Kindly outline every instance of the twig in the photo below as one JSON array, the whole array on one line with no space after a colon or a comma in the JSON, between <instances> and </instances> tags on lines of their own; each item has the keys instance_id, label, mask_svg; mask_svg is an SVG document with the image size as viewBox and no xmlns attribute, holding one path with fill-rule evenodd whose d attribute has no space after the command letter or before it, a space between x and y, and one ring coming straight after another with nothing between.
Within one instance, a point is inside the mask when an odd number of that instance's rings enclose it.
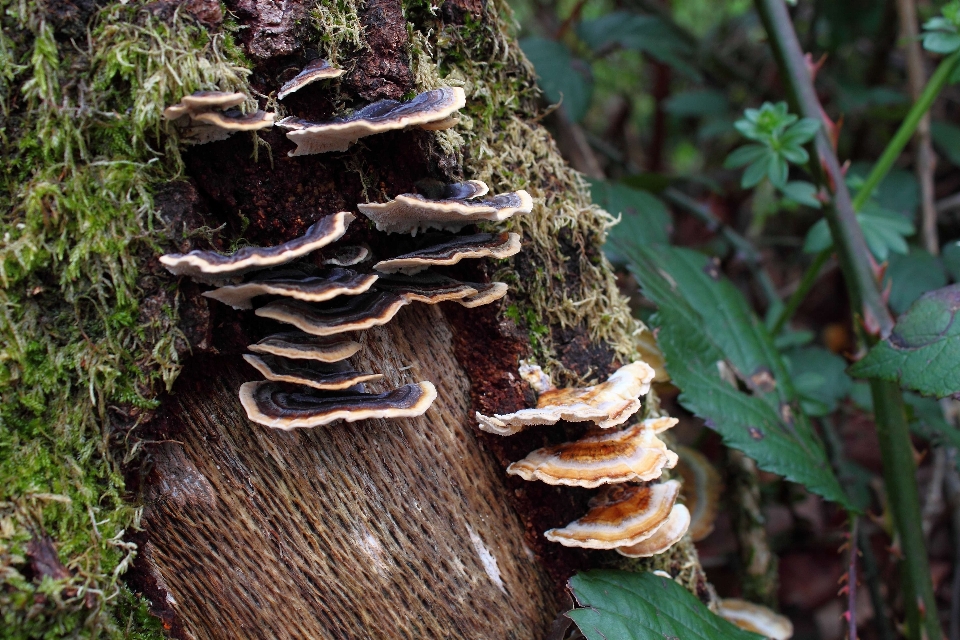
<instances>
[{"instance_id":1,"label":"twig","mask_svg":"<svg viewBox=\"0 0 960 640\"><path fill-rule=\"evenodd\" d=\"M856 589L858 584L856 567L857 565L858 541L858 518L853 516L848 546L849 558L847 577L847 619L849 631L849 640L857 640L856 595Z\"/></svg>"},{"instance_id":2,"label":"twig","mask_svg":"<svg viewBox=\"0 0 960 640\"><path fill-rule=\"evenodd\" d=\"M902 394L897 384L875 379L869 379L875 411L875 418L883 465L883 474L894 523L901 540L904 557L902 563L904 600L908 615L909 638L919 640L926 632L927 640L940 640L942 634L939 624L922 529L915 467ZM817 172L821 166L826 176L818 176L820 182L832 188L834 201L825 211L854 312L861 314L864 332L857 326L861 339L868 345L892 331L893 319L883 300L874 271L874 262L868 249L836 157L823 129L816 135L811 165ZM790 97L796 110L804 117L820 118L822 111L805 58L783 0L755 0ZM890 150L899 140L895 137L880 159L891 157L887 170L878 162L858 197L862 204L899 154ZM931 104L938 91L928 96L934 81L932 77L924 95L911 112L927 99ZM960 54L950 57L949 71ZM909 129L908 140L915 128L914 123ZM897 135L908 128L906 121Z\"/></svg>"},{"instance_id":3,"label":"twig","mask_svg":"<svg viewBox=\"0 0 960 640\"><path fill-rule=\"evenodd\" d=\"M934 177L937 160L931 141L930 116L928 110L920 120L916 132L916 143L915 170L920 188L923 243L928 252L934 255L939 254L939 244L937 236L937 218L935 206ZM906 53L908 82L911 96L915 102L920 98L927 78L921 44L918 38L919 31L914 0L897 0L897 7L901 28L901 35Z\"/></svg>"}]
</instances>

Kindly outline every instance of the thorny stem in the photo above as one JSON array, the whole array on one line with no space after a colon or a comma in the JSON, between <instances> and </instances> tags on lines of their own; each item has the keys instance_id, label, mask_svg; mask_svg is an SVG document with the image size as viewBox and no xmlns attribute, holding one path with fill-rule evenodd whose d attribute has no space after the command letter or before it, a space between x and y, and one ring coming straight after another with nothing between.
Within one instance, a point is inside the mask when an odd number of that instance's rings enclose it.
<instances>
[{"instance_id":1,"label":"thorny stem","mask_svg":"<svg viewBox=\"0 0 960 640\"><path fill-rule=\"evenodd\" d=\"M919 640L925 632L927 640L940 640L941 634L927 556L921 528L920 504L915 468L901 391L895 383L869 379L883 464L883 473L894 523L901 539L903 555L901 569L910 639ZM862 337L868 344L876 340L876 335L888 336L893 326L893 319L884 302L873 271L873 261L856 218L854 204L845 185L839 163L822 128L815 138L813 168L823 167L827 180L819 180L833 188L833 201L826 214L855 315L859 313L867 331ZM805 58L801 49L789 14L783 0L754 0L765 27L783 79L794 107L802 117L821 118L822 111ZM945 61L937 71L917 105L932 100L929 89L942 74L944 83L955 60L944 70ZM862 192L864 200L886 172L879 161Z\"/></svg>"},{"instance_id":2,"label":"thorny stem","mask_svg":"<svg viewBox=\"0 0 960 640\"><path fill-rule=\"evenodd\" d=\"M832 253L832 249L828 248L818 253L814 260L803 275L800 284L787 301L784 307L776 319L771 330L772 335L777 336L785 325L792 317L819 278L820 272Z\"/></svg>"},{"instance_id":3,"label":"thorny stem","mask_svg":"<svg viewBox=\"0 0 960 640\"><path fill-rule=\"evenodd\" d=\"M858 545L862 560L864 581L866 582L874 611L873 624L879 640L895 640L896 636L889 617L883 595L880 586L881 582L878 564L871 545L870 536L865 527L859 530Z\"/></svg>"},{"instance_id":4,"label":"thorny stem","mask_svg":"<svg viewBox=\"0 0 960 640\"><path fill-rule=\"evenodd\" d=\"M848 546L849 556L849 560L847 578L847 599L849 636L849 640L857 640L856 598L857 578L857 573L856 569L857 563L858 541L858 518L853 516Z\"/></svg>"},{"instance_id":5,"label":"thorny stem","mask_svg":"<svg viewBox=\"0 0 960 640\"><path fill-rule=\"evenodd\" d=\"M960 50L944 59L930 78L922 93L908 113L903 122L872 169L853 201L853 209L860 210L883 179L891 169L905 147L909 143L922 119L953 73L960 58Z\"/></svg>"}]
</instances>

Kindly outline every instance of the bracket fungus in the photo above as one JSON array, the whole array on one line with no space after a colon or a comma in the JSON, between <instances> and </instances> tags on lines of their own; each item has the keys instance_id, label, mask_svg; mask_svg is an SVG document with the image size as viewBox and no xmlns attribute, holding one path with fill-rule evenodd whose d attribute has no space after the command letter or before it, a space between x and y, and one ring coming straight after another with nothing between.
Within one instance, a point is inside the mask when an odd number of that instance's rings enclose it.
<instances>
[{"instance_id":1,"label":"bracket fungus","mask_svg":"<svg viewBox=\"0 0 960 640\"><path fill-rule=\"evenodd\" d=\"M684 483L682 493L686 504L691 514L690 537L695 542L702 540L712 532L719 510L723 482L719 473L702 453L688 447L678 446L679 462L675 470Z\"/></svg>"},{"instance_id":2,"label":"bracket fungus","mask_svg":"<svg viewBox=\"0 0 960 640\"><path fill-rule=\"evenodd\" d=\"M313 361L287 360L281 356L244 354L244 359L268 380L294 383L320 390L343 390L362 383L382 379L382 374L358 372L342 361L335 363L324 363Z\"/></svg>"},{"instance_id":3,"label":"bracket fungus","mask_svg":"<svg viewBox=\"0 0 960 640\"><path fill-rule=\"evenodd\" d=\"M309 122L295 117L289 117L278 121L277 125L288 130L286 136L298 146L287 154L291 157L346 150L360 138L388 131L433 124L432 130L453 127L456 123L453 114L465 105L465 93L461 87L444 87L421 93L409 101L381 100L360 109L352 114L322 123Z\"/></svg>"},{"instance_id":4,"label":"bracket fungus","mask_svg":"<svg viewBox=\"0 0 960 640\"><path fill-rule=\"evenodd\" d=\"M602 428L608 428L622 424L638 411L641 405L639 397L648 393L654 374L654 370L640 360L622 367L612 374L606 382L586 388L546 389L539 396L536 408L522 410L509 414L496 414L492 416L476 415L482 430L499 435L513 435L527 426L553 424L561 420L577 422L592 421Z\"/></svg>"},{"instance_id":5,"label":"bracket fungus","mask_svg":"<svg viewBox=\"0 0 960 640\"><path fill-rule=\"evenodd\" d=\"M457 300L459 304L467 308L473 308L485 305L491 303L504 297L508 291L508 284L500 282L482 283L470 283L477 291L477 293Z\"/></svg>"},{"instance_id":6,"label":"bracket fungus","mask_svg":"<svg viewBox=\"0 0 960 640\"><path fill-rule=\"evenodd\" d=\"M462 236L456 236L452 239L425 247L375 264L374 269L383 273L401 273L413 275L431 266L446 266L456 264L462 260L489 257L502 259L519 253L521 246L519 234L505 232L497 234L484 233Z\"/></svg>"},{"instance_id":7,"label":"bracket fungus","mask_svg":"<svg viewBox=\"0 0 960 640\"><path fill-rule=\"evenodd\" d=\"M405 385L397 389L378 394L355 392L325 392L294 384L270 381L242 383L239 394L240 400L250 420L269 427L284 430L322 426L340 420L351 422L366 419L412 417L423 415L437 397L436 387L429 381Z\"/></svg>"},{"instance_id":8,"label":"bracket fungus","mask_svg":"<svg viewBox=\"0 0 960 640\"><path fill-rule=\"evenodd\" d=\"M292 359L312 360L329 363L344 360L356 354L362 348L359 343L340 336L331 336L327 337L315 336L298 331L273 334L264 338L255 344L247 346L249 350L257 353L274 355Z\"/></svg>"},{"instance_id":9,"label":"bracket fungus","mask_svg":"<svg viewBox=\"0 0 960 640\"><path fill-rule=\"evenodd\" d=\"M518 475L526 480L539 480L552 485L562 485L595 488L601 485L631 481L647 481L659 478L664 468L672 468L678 459L654 433L641 422L621 431L608 431L588 435L575 442L571 442L535 450L521 460L510 465L507 469L507 474Z\"/></svg>"},{"instance_id":10,"label":"bracket fungus","mask_svg":"<svg viewBox=\"0 0 960 640\"><path fill-rule=\"evenodd\" d=\"M327 265L344 267L348 266L352 266L365 262L370 256L370 251L368 247L364 245L348 245L341 247L335 247L323 260L323 264Z\"/></svg>"},{"instance_id":11,"label":"bracket fungus","mask_svg":"<svg viewBox=\"0 0 960 640\"><path fill-rule=\"evenodd\" d=\"M341 295L357 295L368 291L378 278L376 274L359 274L350 270L335 267L322 276L309 276L301 272L268 274L240 284L223 286L201 294L237 309L252 309L252 298L264 295L276 295L309 302L323 302Z\"/></svg>"},{"instance_id":12,"label":"bracket fungus","mask_svg":"<svg viewBox=\"0 0 960 640\"><path fill-rule=\"evenodd\" d=\"M789 640L793 635L794 629L791 621L786 617L775 613L766 607L748 602L740 599L728 598L719 601L718 614L725 619L742 629L756 633L772 640Z\"/></svg>"},{"instance_id":13,"label":"bracket fungus","mask_svg":"<svg viewBox=\"0 0 960 640\"><path fill-rule=\"evenodd\" d=\"M174 275L190 277L201 282L216 282L230 279L250 272L288 263L313 251L334 242L343 236L355 216L347 211L323 217L307 229L303 236L273 247L245 247L230 255L225 255L212 251L195 250L185 254L168 254L160 257L160 262Z\"/></svg>"},{"instance_id":14,"label":"bracket fungus","mask_svg":"<svg viewBox=\"0 0 960 640\"><path fill-rule=\"evenodd\" d=\"M616 548L617 552L624 556L633 558L650 557L664 552L678 542L686 533L690 525L691 519L690 513L684 505L675 503L667 519L656 531L652 536L635 544Z\"/></svg>"},{"instance_id":15,"label":"bracket fungus","mask_svg":"<svg viewBox=\"0 0 960 640\"><path fill-rule=\"evenodd\" d=\"M613 549L634 545L651 537L666 523L679 493L680 485L676 480L646 486L631 485L607 488L606 493L600 496L586 515L562 528L548 530L545 534L546 539L568 546L595 549Z\"/></svg>"},{"instance_id":16,"label":"bracket fungus","mask_svg":"<svg viewBox=\"0 0 960 640\"><path fill-rule=\"evenodd\" d=\"M316 82L320 80L337 78L344 74L344 70L334 66L324 59L317 58L309 63L293 78L282 86L277 95L277 100L282 100L289 95L312 83Z\"/></svg>"},{"instance_id":17,"label":"bracket fungus","mask_svg":"<svg viewBox=\"0 0 960 640\"><path fill-rule=\"evenodd\" d=\"M533 199L524 189L483 199L449 199L431 200L419 194L400 194L388 203L366 203L357 205L360 212L373 221L379 231L416 235L420 231L433 228L451 231L458 231L467 225L483 221L501 222L519 213L528 213L532 211Z\"/></svg>"},{"instance_id":18,"label":"bracket fungus","mask_svg":"<svg viewBox=\"0 0 960 640\"><path fill-rule=\"evenodd\" d=\"M255 310L255 315L292 325L304 332L317 336L326 336L351 331L361 330L385 324L391 320L402 307L410 302L403 297L395 294L379 291L368 291L366 293L318 305L295 300L283 299L272 302Z\"/></svg>"},{"instance_id":19,"label":"bracket fungus","mask_svg":"<svg viewBox=\"0 0 960 640\"><path fill-rule=\"evenodd\" d=\"M225 139L234 133L240 131L253 131L273 126L275 114L260 110L247 114L234 108L247 100L246 94L235 92L200 91L182 98L179 103L166 108L163 113L165 119L183 124L182 136L185 140L201 144Z\"/></svg>"}]
</instances>

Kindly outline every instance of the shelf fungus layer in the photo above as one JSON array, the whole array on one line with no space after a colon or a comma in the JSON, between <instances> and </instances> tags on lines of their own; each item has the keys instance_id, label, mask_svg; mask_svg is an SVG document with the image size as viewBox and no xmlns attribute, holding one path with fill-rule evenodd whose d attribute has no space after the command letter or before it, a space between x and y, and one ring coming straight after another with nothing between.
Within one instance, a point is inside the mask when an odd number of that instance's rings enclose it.
<instances>
[{"instance_id":1,"label":"shelf fungus layer","mask_svg":"<svg viewBox=\"0 0 960 640\"><path fill-rule=\"evenodd\" d=\"M181 140L201 144L225 139L239 131L253 131L273 126L275 114L261 110L248 114L234 108L247 100L247 95L236 92L202 91L183 97L179 103L166 108L163 113L165 119L175 121L181 129Z\"/></svg>"},{"instance_id":2,"label":"shelf fungus layer","mask_svg":"<svg viewBox=\"0 0 960 640\"><path fill-rule=\"evenodd\" d=\"M536 408L522 410L509 414L497 414L493 416L476 415L481 430L500 435L513 435L528 426L554 424L561 420L578 422L592 421L602 428L613 427L624 423L639 410L641 405L639 397L649 392L654 371L642 361L637 361L622 367L612 374L606 382L586 388L546 389L539 396Z\"/></svg>"},{"instance_id":3,"label":"shelf fungus layer","mask_svg":"<svg viewBox=\"0 0 960 640\"><path fill-rule=\"evenodd\" d=\"M667 520L674 506L680 487L679 482L671 480L663 483L646 486L629 485L608 487L605 492L596 498L593 506L586 515L562 528L552 529L544 533L547 539L568 546L595 549L613 549L633 545L652 537Z\"/></svg>"},{"instance_id":4,"label":"shelf fungus layer","mask_svg":"<svg viewBox=\"0 0 960 640\"><path fill-rule=\"evenodd\" d=\"M587 436L577 441L543 448L532 452L523 459L510 465L507 469L507 474L518 475L528 481L539 480L548 484L595 488L601 485L631 481L649 481L660 477L663 468L672 468L678 459L655 434L640 423L621 431L603 432Z\"/></svg>"},{"instance_id":5,"label":"shelf fungus layer","mask_svg":"<svg viewBox=\"0 0 960 640\"><path fill-rule=\"evenodd\" d=\"M457 300L459 304L467 308L473 308L489 304L504 297L508 291L508 284L500 282L493 282L491 283L468 283L477 290L477 293Z\"/></svg>"},{"instance_id":6,"label":"shelf fungus layer","mask_svg":"<svg viewBox=\"0 0 960 640\"><path fill-rule=\"evenodd\" d=\"M408 102L399 102L392 100L382 100L371 104L350 115L322 123L315 123L292 117L285 118L276 124L288 130L286 136L298 146L288 153L290 157L346 150L360 138L388 131L440 122L443 129L455 125L456 121L452 119L453 114L465 105L465 93L461 87L444 87L421 93Z\"/></svg>"},{"instance_id":7,"label":"shelf fungus layer","mask_svg":"<svg viewBox=\"0 0 960 640\"><path fill-rule=\"evenodd\" d=\"M756 633L772 640L789 640L793 635L794 629L791 621L784 616L775 613L766 607L743 600L729 598L720 600L717 614L742 629Z\"/></svg>"},{"instance_id":8,"label":"shelf fungus layer","mask_svg":"<svg viewBox=\"0 0 960 640\"><path fill-rule=\"evenodd\" d=\"M357 205L360 212L373 221L379 231L416 235L418 232L433 228L451 231L458 231L467 225L485 221L501 222L519 213L530 213L534 204L532 198L524 189L483 199L465 200L461 199L431 200L419 194L403 194L386 203L366 203Z\"/></svg>"},{"instance_id":9,"label":"shelf fungus layer","mask_svg":"<svg viewBox=\"0 0 960 640\"><path fill-rule=\"evenodd\" d=\"M382 374L354 371L350 365L343 362L331 363L322 363L314 361L290 360L278 356L266 355L258 356L244 353L244 359L268 380L298 384L320 390L344 390L359 384L382 379Z\"/></svg>"},{"instance_id":10,"label":"shelf fungus layer","mask_svg":"<svg viewBox=\"0 0 960 640\"><path fill-rule=\"evenodd\" d=\"M723 484L721 476L709 461L702 453L688 447L676 446L679 459L676 470L683 483L682 495L691 514L690 537L695 542L702 540L712 532L718 514Z\"/></svg>"},{"instance_id":11,"label":"shelf fungus layer","mask_svg":"<svg viewBox=\"0 0 960 640\"><path fill-rule=\"evenodd\" d=\"M249 419L261 425L283 430L317 427L341 420L352 422L365 419L412 417L423 415L437 397L435 386L428 381L405 385L397 389L378 394L365 393L325 392L281 382L244 382L239 391L240 399Z\"/></svg>"},{"instance_id":12,"label":"shelf fungus layer","mask_svg":"<svg viewBox=\"0 0 960 640\"><path fill-rule=\"evenodd\" d=\"M190 95L184 96L179 103L166 108L163 113L163 117L168 120L176 120L187 115L197 115L204 112L219 109L228 109L239 105L246 101L247 96L239 92L199 91Z\"/></svg>"},{"instance_id":13,"label":"shelf fungus layer","mask_svg":"<svg viewBox=\"0 0 960 640\"><path fill-rule=\"evenodd\" d=\"M323 264L328 265L344 267L356 265L366 261L370 256L370 251L368 247L363 245L347 245L334 247L328 252L324 252Z\"/></svg>"},{"instance_id":14,"label":"shelf fungus layer","mask_svg":"<svg viewBox=\"0 0 960 640\"><path fill-rule=\"evenodd\" d=\"M330 363L344 360L356 354L362 348L359 343L341 336L316 336L298 331L273 334L264 338L255 344L248 345L248 349L256 353L273 355L291 359L308 360Z\"/></svg>"},{"instance_id":15,"label":"shelf fungus layer","mask_svg":"<svg viewBox=\"0 0 960 640\"><path fill-rule=\"evenodd\" d=\"M341 238L355 217L350 212L340 212L321 219L310 227L303 236L273 247L245 247L230 255L226 255L211 251L195 250L187 254L168 254L160 257L160 262L174 275L187 276L202 282L216 282L230 279L250 272L288 263L315 250L323 247Z\"/></svg>"},{"instance_id":16,"label":"shelf fungus layer","mask_svg":"<svg viewBox=\"0 0 960 640\"><path fill-rule=\"evenodd\" d=\"M465 283L452 278L431 272L424 272L413 276L398 275L398 274L381 276L377 284L377 289L398 295L409 301L416 301L432 304L450 300L457 300L476 295L480 292L470 283Z\"/></svg>"},{"instance_id":17,"label":"shelf fungus layer","mask_svg":"<svg viewBox=\"0 0 960 640\"><path fill-rule=\"evenodd\" d=\"M300 73L282 86L277 95L277 99L280 100L310 84L321 80L337 78L343 75L345 71L332 65L328 61L318 58L307 64Z\"/></svg>"},{"instance_id":18,"label":"shelf fungus layer","mask_svg":"<svg viewBox=\"0 0 960 640\"><path fill-rule=\"evenodd\" d=\"M380 291L369 291L362 294L327 303L313 304L295 300L282 299L270 303L255 310L256 315L292 325L304 332L317 336L328 336L346 332L366 329L385 324L391 320L402 307L409 303L408 299L396 294Z\"/></svg>"},{"instance_id":19,"label":"shelf fungus layer","mask_svg":"<svg viewBox=\"0 0 960 640\"><path fill-rule=\"evenodd\" d=\"M490 257L501 259L516 255L521 250L520 234L503 232L498 234L485 233L462 236L386 260L375 263L374 269L383 273L401 273L413 275L431 266L444 266L456 264L465 259L476 259Z\"/></svg>"},{"instance_id":20,"label":"shelf fungus layer","mask_svg":"<svg viewBox=\"0 0 960 640\"><path fill-rule=\"evenodd\" d=\"M334 268L322 276L278 277L262 276L241 284L222 286L212 291L204 292L202 295L219 301L236 309L252 309L251 301L255 296L274 295L310 302L323 302L342 295L358 295L369 290L379 277L374 274L359 274L350 270L339 268Z\"/></svg>"},{"instance_id":21,"label":"shelf fungus layer","mask_svg":"<svg viewBox=\"0 0 960 640\"><path fill-rule=\"evenodd\" d=\"M691 521L691 514L683 504L675 504L664 524L657 529L654 535L633 545L616 548L617 552L624 556L636 558L653 556L664 552L681 540L686 533Z\"/></svg>"}]
</instances>

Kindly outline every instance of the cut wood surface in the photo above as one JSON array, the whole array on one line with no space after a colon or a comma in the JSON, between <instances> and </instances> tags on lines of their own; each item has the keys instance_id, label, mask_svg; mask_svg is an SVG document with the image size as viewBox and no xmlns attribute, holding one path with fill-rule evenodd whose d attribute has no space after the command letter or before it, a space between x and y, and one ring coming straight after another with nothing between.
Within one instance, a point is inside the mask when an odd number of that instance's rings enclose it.
<instances>
[{"instance_id":1,"label":"cut wood surface","mask_svg":"<svg viewBox=\"0 0 960 640\"><path fill-rule=\"evenodd\" d=\"M290 432L277 431L249 422L236 397L240 384L259 375L236 357L197 359L181 377L168 403L171 438L157 449L143 519L149 538L144 550L150 578L164 597L175 636L202 638L540 638L559 609L549 583L524 540L523 527L508 503L501 466L479 447L469 415L469 385L453 353L451 331L439 308L416 305L404 309L391 324L359 334L364 347L356 356L359 367L384 373L383 389L427 379L435 382L440 396L422 418L364 421Z\"/></svg>"}]
</instances>

